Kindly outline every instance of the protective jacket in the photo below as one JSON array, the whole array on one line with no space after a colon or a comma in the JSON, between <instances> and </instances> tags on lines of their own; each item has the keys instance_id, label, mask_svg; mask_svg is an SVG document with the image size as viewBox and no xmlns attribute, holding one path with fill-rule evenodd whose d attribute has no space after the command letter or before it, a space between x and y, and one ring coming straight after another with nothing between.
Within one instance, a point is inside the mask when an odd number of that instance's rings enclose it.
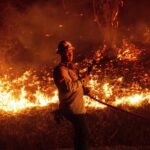
<instances>
[{"instance_id":1,"label":"protective jacket","mask_svg":"<svg viewBox=\"0 0 150 150\"><path fill-rule=\"evenodd\" d=\"M70 63L60 63L59 65L54 68L53 77L54 77L54 81L58 89L59 99L60 104L59 105L59 109L64 113L82 114L84 114L86 111L83 98L83 88L82 83L78 76L76 69L74 69L73 65Z\"/></svg>"}]
</instances>

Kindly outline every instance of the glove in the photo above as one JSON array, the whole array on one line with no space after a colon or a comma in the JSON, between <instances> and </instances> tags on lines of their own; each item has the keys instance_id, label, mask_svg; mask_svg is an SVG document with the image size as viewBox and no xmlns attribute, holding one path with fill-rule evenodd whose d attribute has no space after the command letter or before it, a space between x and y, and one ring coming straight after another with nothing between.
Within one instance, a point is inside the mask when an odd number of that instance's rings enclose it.
<instances>
[{"instance_id":1,"label":"glove","mask_svg":"<svg viewBox=\"0 0 150 150\"><path fill-rule=\"evenodd\" d=\"M89 94L91 89L88 87L83 86L84 95L88 95Z\"/></svg>"}]
</instances>

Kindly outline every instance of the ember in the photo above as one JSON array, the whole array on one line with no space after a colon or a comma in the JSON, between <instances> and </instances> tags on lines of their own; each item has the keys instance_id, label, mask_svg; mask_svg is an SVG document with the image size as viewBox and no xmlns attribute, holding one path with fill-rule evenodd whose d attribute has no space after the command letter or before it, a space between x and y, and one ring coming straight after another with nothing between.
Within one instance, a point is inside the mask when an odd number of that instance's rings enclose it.
<instances>
[{"instance_id":1,"label":"ember","mask_svg":"<svg viewBox=\"0 0 150 150\"><path fill-rule=\"evenodd\" d=\"M123 60L133 61L137 61L139 56L140 56L141 52L141 50L137 48L136 47L133 43L130 42L126 39L123 40L123 44L122 49L121 47L118 51L118 57L117 55L118 59Z\"/></svg>"}]
</instances>

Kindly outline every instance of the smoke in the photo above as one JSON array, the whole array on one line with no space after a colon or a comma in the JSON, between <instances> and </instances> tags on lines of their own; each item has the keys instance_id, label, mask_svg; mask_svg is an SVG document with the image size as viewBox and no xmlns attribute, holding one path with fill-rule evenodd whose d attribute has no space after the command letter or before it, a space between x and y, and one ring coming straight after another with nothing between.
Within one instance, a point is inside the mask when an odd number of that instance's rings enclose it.
<instances>
[{"instance_id":1,"label":"smoke","mask_svg":"<svg viewBox=\"0 0 150 150\"><path fill-rule=\"evenodd\" d=\"M59 27L59 21L54 15L55 11L57 11L55 7L50 5L46 5L42 6L38 4L35 4L31 6L29 6L22 12L20 11L15 7L9 4L5 10L5 16L3 26L3 30L1 35L5 36L2 41L4 41L8 44L5 44L5 49L6 49L4 53L5 61L6 63L15 64L31 64L49 63L53 63L55 56L54 58L55 50L55 45L57 41L56 36L58 34L59 30L58 25Z\"/></svg>"},{"instance_id":2,"label":"smoke","mask_svg":"<svg viewBox=\"0 0 150 150\"><path fill-rule=\"evenodd\" d=\"M20 0L11 1L7 0L7 1L0 4L1 11L0 14L1 21L0 22L0 58L1 68L7 69L9 66L17 68L31 67L48 65L53 66L55 65L58 58L56 52L57 44L62 40L67 40L71 41L76 48L76 60L82 60L86 57L91 55L93 51L95 51L102 45L103 41L103 34L108 31L103 31L103 28L100 29L94 19L93 9L91 0L82 0L84 1L76 0L77 1L61 0L54 1L48 0L43 1L41 0L36 0L32 1L24 0L20 1ZM138 36L143 30L149 29L149 26L147 26L146 20L142 22L140 17L129 14L129 10L134 13L136 12L133 6L138 2L133 0L127 0L123 3L125 4L122 11L119 19L120 25L117 32L118 35L115 40L118 42L125 36L134 37L138 38L139 41L144 38L148 41L149 33L145 31L145 35ZM132 15L138 21L134 24L133 29L136 25L137 30L134 33L131 25ZM141 22L137 25L137 22ZM143 8L145 7L143 3Z\"/></svg>"},{"instance_id":3,"label":"smoke","mask_svg":"<svg viewBox=\"0 0 150 150\"><path fill-rule=\"evenodd\" d=\"M150 27L150 22L149 17L150 19L150 14L149 9L150 1L145 1L147 0L142 1L130 0L126 0L124 4L124 6L121 13L120 18L121 28L122 36L129 38L129 39L138 43L150 43L149 36L150 38L150 31L149 33Z\"/></svg>"},{"instance_id":4,"label":"smoke","mask_svg":"<svg viewBox=\"0 0 150 150\"><path fill-rule=\"evenodd\" d=\"M93 27L96 26L93 20L92 15L89 18L89 12L86 11L86 7L81 9L83 4L80 4L74 7L74 5L70 5L70 3L66 3L66 8L63 7L61 1L55 2L49 1L45 2L38 1L31 4L30 3L26 4L22 2L18 7L18 2L14 3L9 2L3 6L3 10L0 15L3 16L3 21L1 27L0 43L1 49L1 61L5 64L15 67L24 66L35 66L48 64L52 66L55 64L57 59L56 50L58 42L65 39L70 41L76 46L78 50L77 54L80 55L80 52L86 51L93 48L92 46L100 41L99 34Z\"/></svg>"}]
</instances>

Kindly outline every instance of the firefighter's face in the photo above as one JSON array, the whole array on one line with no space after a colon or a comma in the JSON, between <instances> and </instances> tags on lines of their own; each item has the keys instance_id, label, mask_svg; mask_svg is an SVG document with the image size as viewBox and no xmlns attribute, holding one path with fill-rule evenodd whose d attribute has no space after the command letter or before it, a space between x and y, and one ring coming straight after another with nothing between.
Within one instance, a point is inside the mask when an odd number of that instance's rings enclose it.
<instances>
[{"instance_id":1,"label":"firefighter's face","mask_svg":"<svg viewBox=\"0 0 150 150\"><path fill-rule=\"evenodd\" d=\"M67 50L63 52L61 56L63 59L64 60L67 62L72 62L73 60L73 50L71 49L67 49Z\"/></svg>"}]
</instances>

